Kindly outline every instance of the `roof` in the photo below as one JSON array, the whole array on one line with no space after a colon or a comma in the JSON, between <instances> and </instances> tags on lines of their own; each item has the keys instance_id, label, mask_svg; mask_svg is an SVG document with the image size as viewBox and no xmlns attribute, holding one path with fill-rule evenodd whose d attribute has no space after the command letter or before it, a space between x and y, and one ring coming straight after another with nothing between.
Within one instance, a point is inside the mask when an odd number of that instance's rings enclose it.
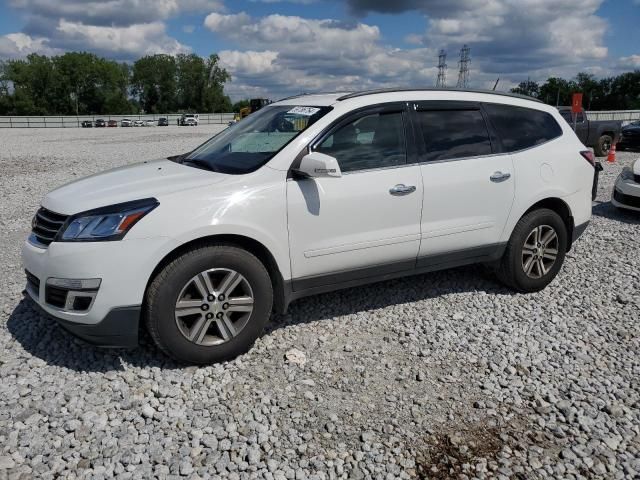
<instances>
[{"instance_id":1,"label":"roof","mask_svg":"<svg viewBox=\"0 0 640 480\"><path fill-rule=\"evenodd\" d=\"M386 88L388 89L367 90L355 92L340 92L301 94L288 97L281 99L273 103L278 103L286 105L330 106L343 101L364 97L371 95L410 92L435 92L458 93L470 93L492 95L513 98L540 103L544 103L536 98L518 94L490 90L470 89L420 88Z\"/></svg>"},{"instance_id":2,"label":"roof","mask_svg":"<svg viewBox=\"0 0 640 480\"><path fill-rule=\"evenodd\" d=\"M476 93L498 95L528 100L542 103L541 100L529 96L512 93L491 90L473 89L434 88L388 88L386 89L368 90L350 93L342 96L337 99L339 101L347 100L347 99L370 95L376 94L402 92L412 92L416 91L423 92L453 92Z\"/></svg>"}]
</instances>

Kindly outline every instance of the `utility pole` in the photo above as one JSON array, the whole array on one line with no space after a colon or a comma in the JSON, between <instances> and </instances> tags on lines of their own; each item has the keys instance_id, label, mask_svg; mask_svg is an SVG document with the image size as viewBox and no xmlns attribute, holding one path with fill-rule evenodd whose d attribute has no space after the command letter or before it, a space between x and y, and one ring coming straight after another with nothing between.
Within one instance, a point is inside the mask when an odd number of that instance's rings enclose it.
<instances>
[{"instance_id":1,"label":"utility pole","mask_svg":"<svg viewBox=\"0 0 640 480\"><path fill-rule=\"evenodd\" d=\"M465 44L460 52L459 71L457 87L463 89L468 88L469 80L469 65L471 60L470 57L470 48Z\"/></svg>"},{"instance_id":2,"label":"utility pole","mask_svg":"<svg viewBox=\"0 0 640 480\"><path fill-rule=\"evenodd\" d=\"M436 88L446 88L447 78L447 72L446 55L447 57L446 51L442 49L439 53L438 74Z\"/></svg>"}]
</instances>

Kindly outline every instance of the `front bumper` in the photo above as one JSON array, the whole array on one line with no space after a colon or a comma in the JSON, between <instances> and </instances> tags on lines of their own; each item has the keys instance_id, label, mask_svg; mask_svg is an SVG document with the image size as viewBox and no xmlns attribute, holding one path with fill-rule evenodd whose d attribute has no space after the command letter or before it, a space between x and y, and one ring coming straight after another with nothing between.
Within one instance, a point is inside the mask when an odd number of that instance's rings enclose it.
<instances>
[{"instance_id":1,"label":"front bumper","mask_svg":"<svg viewBox=\"0 0 640 480\"><path fill-rule=\"evenodd\" d=\"M640 184L635 181L633 173L629 168L625 168L618 177L615 183L612 195L611 202L615 207L638 211L640 211Z\"/></svg>"},{"instance_id":2,"label":"front bumper","mask_svg":"<svg viewBox=\"0 0 640 480\"><path fill-rule=\"evenodd\" d=\"M67 321L56 316L43 309L36 300L32 297L30 292L26 291L28 297L39 311L46 316L52 318L63 328L73 335L91 344L102 347L111 348L135 348L138 344L138 337L141 306L121 307L112 309L105 318L95 324L83 324Z\"/></svg>"},{"instance_id":3,"label":"front bumper","mask_svg":"<svg viewBox=\"0 0 640 480\"><path fill-rule=\"evenodd\" d=\"M43 312L54 318L66 329L92 343L108 346L132 346L137 344L140 311L147 283L158 263L173 247L173 241L165 237L139 239L126 239L114 242L54 242L46 248L40 248L25 241L22 252L22 263L27 273L27 293ZM63 302L55 303L48 291L47 279L101 279L90 306L83 311L70 311Z\"/></svg>"}]
</instances>

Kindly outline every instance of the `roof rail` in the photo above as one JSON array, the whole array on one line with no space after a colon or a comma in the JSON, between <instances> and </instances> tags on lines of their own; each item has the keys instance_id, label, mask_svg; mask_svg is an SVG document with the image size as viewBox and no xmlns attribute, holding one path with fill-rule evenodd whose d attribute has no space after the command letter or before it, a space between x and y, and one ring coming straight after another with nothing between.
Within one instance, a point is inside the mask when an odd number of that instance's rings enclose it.
<instances>
[{"instance_id":1,"label":"roof rail","mask_svg":"<svg viewBox=\"0 0 640 480\"><path fill-rule=\"evenodd\" d=\"M541 100L529 96L513 93L495 91L491 90L473 89L440 88L414 88L405 87L401 88L390 88L367 90L350 93L342 96L337 99L339 101L375 94L401 92L418 91L439 92L437 91L450 92L459 92L476 93L497 95L518 98L543 103Z\"/></svg>"},{"instance_id":2,"label":"roof rail","mask_svg":"<svg viewBox=\"0 0 640 480\"><path fill-rule=\"evenodd\" d=\"M278 102L292 99L309 95L311 95L311 93L308 93L304 92L302 93L301 93L293 95L276 100L274 103Z\"/></svg>"},{"instance_id":3,"label":"roof rail","mask_svg":"<svg viewBox=\"0 0 640 480\"><path fill-rule=\"evenodd\" d=\"M274 102L274 103L278 102L297 98L305 96L320 95L328 95L345 94L347 93L343 90L344 91L324 92L306 92L282 98Z\"/></svg>"}]
</instances>

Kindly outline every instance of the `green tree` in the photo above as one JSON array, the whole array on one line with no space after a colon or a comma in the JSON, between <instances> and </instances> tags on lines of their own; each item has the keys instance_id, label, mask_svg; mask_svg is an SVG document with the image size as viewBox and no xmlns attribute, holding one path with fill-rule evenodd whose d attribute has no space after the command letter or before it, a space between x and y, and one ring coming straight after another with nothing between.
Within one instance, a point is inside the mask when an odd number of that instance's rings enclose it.
<instances>
[{"instance_id":1,"label":"green tree","mask_svg":"<svg viewBox=\"0 0 640 480\"><path fill-rule=\"evenodd\" d=\"M229 112L232 106L229 97L224 94L224 84L231 78L228 72L223 68L219 66L219 56L212 53L206 61L206 73L207 77L203 97L203 111L210 112Z\"/></svg>"},{"instance_id":2,"label":"green tree","mask_svg":"<svg viewBox=\"0 0 640 480\"><path fill-rule=\"evenodd\" d=\"M204 59L196 54L178 54L176 58L177 65L178 103L178 108L182 111L195 112L204 110L204 91L208 81L208 74Z\"/></svg>"},{"instance_id":3,"label":"green tree","mask_svg":"<svg viewBox=\"0 0 640 480\"><path fill-rule=\"evenodd\" d=\"M212 54L206 59L194 54L180 54L176 57L177 69L178 101L178 108L183 111L202 112L214 112L229 111L231 107L230 99L224 93L224 85L230 78L228 72L219 65L219 55Z\"/></svg>"},{"instance_id":4,"label":"green tree","mask_svg":"<svg viewBox=\"0 0 640 480\"><path fill-rule=\"evenodd\" d=\"M537 82L529 80L520 83L517 87L511 89L511 92L523 95L534 97L538 97L540 93L540 87Z\"/></svg>"},{"instance_id":5,"label":"green tree","mask_svg":"<svg viewBox=\"0 0 640 480\"><path fill-rule=\"evenodd\" d=\"M244 99L234 103L232 107L232 111L235 113L239 113L241 109L250 106L250 100L248 99Z\"/></svg>"},{"instance_id":6,"label":"green tree","mask_svg":"<svg viewBox=\"0 0 640 480\"><path fill-rule=\"evenodd\" d=\"M550 77L540 88L539 98L546 103L552 105L570 105L572 95L577 89L575 82L556 77Z\"/></svg>"},{"instance_id":7,"label":"green tree","mask_svg":"<svg viewBox=\"0 0 640 480\"><path fill-rule=\"evenodd\" d=\"M133 64L131 81L133 94L137 96L144 111L148 113L164 113L174 111L176 104L177 87L176 76L177 69L176 60L173 56L164 54L158 54L143 57Z\"/></svg>"}]
</instances>

